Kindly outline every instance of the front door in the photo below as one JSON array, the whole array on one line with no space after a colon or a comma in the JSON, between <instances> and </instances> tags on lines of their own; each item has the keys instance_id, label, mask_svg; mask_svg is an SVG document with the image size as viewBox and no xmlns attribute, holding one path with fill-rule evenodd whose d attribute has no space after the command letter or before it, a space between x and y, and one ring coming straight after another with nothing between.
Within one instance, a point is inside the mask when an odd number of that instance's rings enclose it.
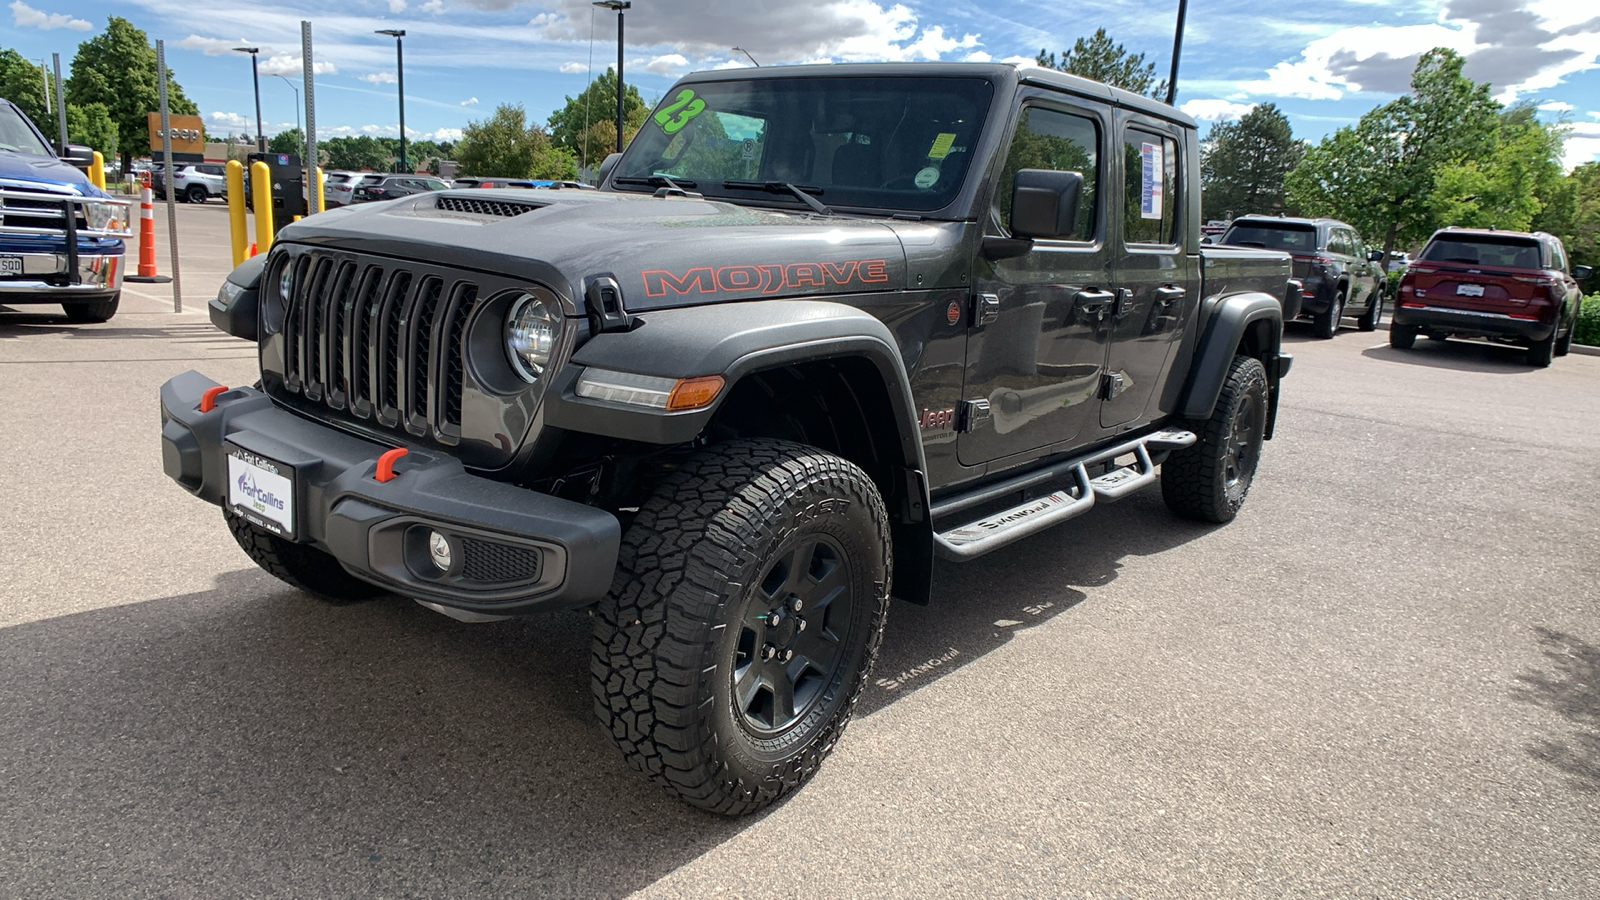
<instances>
[{"instance_id":1,"label":"front door","mask_svg":"<svg viewBox=\"0 0 1600 900\"><path fill-rule=\"evenodd\" d=\"M1040 91L1024 101L1003 170L995 188L990 234L997 237L1008 236L1012 184L1019 169L1046 169L1080 172L1084 179L1074 232L1060 240L1037 240L1020 256L980 261L975 271L976 316L968 346L964 398L988 402L989 420L961 434L957 446L961 464L972 465L1073 440L1084 428L1095 429L1109 322L1115 298L1109 279L1104 188L1106 136L1112 131L1109 109Z\"/></svg>"}]
</instances>

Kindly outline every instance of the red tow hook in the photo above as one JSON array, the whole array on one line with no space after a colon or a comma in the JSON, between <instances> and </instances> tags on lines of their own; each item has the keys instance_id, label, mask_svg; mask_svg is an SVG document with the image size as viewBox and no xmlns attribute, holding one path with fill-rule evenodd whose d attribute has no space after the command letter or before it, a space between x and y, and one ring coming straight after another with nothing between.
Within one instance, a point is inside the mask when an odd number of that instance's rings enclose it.
<instances>
[{"instance_id":1,"label":"red tow hook","mask_svg":"<svg viewBox=\"0 0 1600 900\"><path fill-rule=\"evenodd\" d=\"M395 462L409 453L406 448L396 448L387 451L380 456L376 464L375 480L381 483L385 483L392 480L397 476L393 469Z\"/></svg>"},{"instance_id":2,"label":"red tow hook","mask_svg":"<svg viewBox=\"0 0 1600 900\"><path fill-rule=\"evenodd\" d=\"M205 413L212 411L215 407L215 398L230 389L226 386L222 386L218 385L206 390L202 395L198 409L200 412Z\"/></svg>"}]
</instances>

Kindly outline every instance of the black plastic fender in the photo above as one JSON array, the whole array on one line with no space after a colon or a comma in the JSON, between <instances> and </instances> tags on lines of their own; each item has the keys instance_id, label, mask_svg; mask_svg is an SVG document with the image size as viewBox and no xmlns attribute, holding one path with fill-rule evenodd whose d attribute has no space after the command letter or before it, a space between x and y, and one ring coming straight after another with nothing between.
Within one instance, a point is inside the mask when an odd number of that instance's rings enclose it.
<instances>
[{"instance_id":1,"label":"black plastic fender","mask_svg":"<svg viewBox=\"0 0 1600 900\"><path fill-rule=\"evenodd\" d=\"M1266 436L1270 437L1277 407L1278 383L1287 366L1288 358L1281 355L1283 321L1282 300L1258 291L1222 296L1210 302L1211 309L1191 365L1187 389L1179 408L1181 415L1192 420L1207 420L1214 410L1234 357L1256 323L1268 322L1268 339L1256 347L1256 354L1267 370L1270 403Z\"/></svg>"},{"instance_id":2,"label":"black plastic fender","mask_svg":"<svg viewBox=\"0 0 1600 900\"><path fill-rule=\"evenodd\" d=\"M903 483L886 492L896 536L895 596L926 604L931 587L932 535L925 461L909 379L894 337L880 320L858 308L834 301L788 299L741 302L649 311L638 316L638 323L630 331L601 333L590 338L554 376L544 401L543 417L549 427L667 446L692 441L704 430L720 404L744 375L792 363L853 357L865 359L877 369L886 390L898 439ZM673 378L722 375L727 383L714 403L704 409L673 413L578 397L574 391L579 376L589 368ZM903 495L896 505L890 494Z\"/></svg>"},{"instance_id":3,"label":"black plastic fender","mask_svg":"<svg viewBox=\"0 0 1600 900\"><path fill-rule=\"evenodd\" d=\"M246 259L227 276L228 291L220 292L208 302L208 314L213 325L225 333L250 341L258 341L259 286L267 257L264 253Z\"/></svg>"}]
</instances>

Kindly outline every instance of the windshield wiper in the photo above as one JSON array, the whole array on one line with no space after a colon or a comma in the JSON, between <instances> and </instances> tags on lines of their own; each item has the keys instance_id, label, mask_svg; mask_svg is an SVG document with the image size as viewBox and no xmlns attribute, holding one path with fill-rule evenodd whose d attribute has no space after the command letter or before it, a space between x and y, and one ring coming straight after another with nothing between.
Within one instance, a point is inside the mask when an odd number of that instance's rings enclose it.
<instances>
[{"instance_id":1,"label":"windshield wiper","mask_svg":"<svg viewBox=\"0 0 1600 900\"><path fill-rule=\"evenodd\" d=\"M613 184L632 184L671 188L684 191L699 186L697 181L686 179L676 179L662 174L655 174L647 176L617 176L612 179Z\"/></svg>"},{"instance_id":2,"label":"windshield wiper","mask_svg":"<svg viewBox=\"0 0 1600 900\"><path fill-rule=\"evenodd\" d=\"M724 189L736 189L755 190L778 194L788 193L798 198L819 215L828 216L834 215L831 209L818 200L812 194L822 194L822 189L815 186L797 186L793 183L773 181L766 182L750 181L726 181L721 184Z\"/></svg>"}]
</instances>

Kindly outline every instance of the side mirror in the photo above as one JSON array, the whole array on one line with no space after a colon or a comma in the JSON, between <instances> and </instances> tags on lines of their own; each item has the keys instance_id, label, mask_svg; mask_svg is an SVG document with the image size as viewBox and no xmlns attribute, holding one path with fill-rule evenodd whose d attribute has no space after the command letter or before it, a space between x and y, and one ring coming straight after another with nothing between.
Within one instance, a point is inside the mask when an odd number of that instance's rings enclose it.
<instances>
[{"instance_id":1,"label":"side mirror","mask_svg":"<svg viewBox=\"0 0 1600 900\"><path fill-rule=\"evenodd\" d=\"M1384 259L1384 253L1380 250L1373 250L1368 252L1368 261L1375 262L1382 262Z\"/></svg>"},{"instance_id":2,"label":"side mirror","mask_svg":"<svg viewBox=\"0 0 1600 900\"><path fill-rule=\"evenodd\" d=\"M1588 280L1593 274L1593 268L1589 266L1581 265L1572 266L1572 275L1575 280Z\"/></svg>"},{"instance_id":3,"label":"side mirror","mask_svg":"<svg viewBox=\"0 0 1600 900\"><path fill-rule=\"evenodd\" d=\"M1210 245L1215 243L1213 236L1209 235L1204 235L1201 240L1200 243L1204 245Z\"/></svg>"},{"instance_id":4,"label":"side mirror","mask_svg":"<svg viewBox=\"0 0 1600 900\"><path fill-rule=\"evenodd\" d=\"M62 161L80 169L86 169L93 165L93 156L94 150L90 147L84 145L68 143L60 157Z\"/></svg>"},{"instance_id":5,"label":"side mirror","mask_svg":"<svg viewBox=\"0 0 1600 900\"><path fill-rule=\"evenodd\" d=\"M610 153L603 161L599 167L597 174L596 181L597 186L603 186L606 182L619 161L620 161L622 154L618 153Z\"/></svg>"},{"instance_id":6,"label":"side mirror","mask_svg":"<svg viewBox=\"0 0 1600 900\"><path fill-rule=\"evenodd\" d=\"M1016 172L1012 196L1011 229L1014 236L1022 238L1061 238L1073 236L1078 215L1078 208L1083 185L1083 176L1079 172L1029 169Z\"/></svg>"}]
</instances>

